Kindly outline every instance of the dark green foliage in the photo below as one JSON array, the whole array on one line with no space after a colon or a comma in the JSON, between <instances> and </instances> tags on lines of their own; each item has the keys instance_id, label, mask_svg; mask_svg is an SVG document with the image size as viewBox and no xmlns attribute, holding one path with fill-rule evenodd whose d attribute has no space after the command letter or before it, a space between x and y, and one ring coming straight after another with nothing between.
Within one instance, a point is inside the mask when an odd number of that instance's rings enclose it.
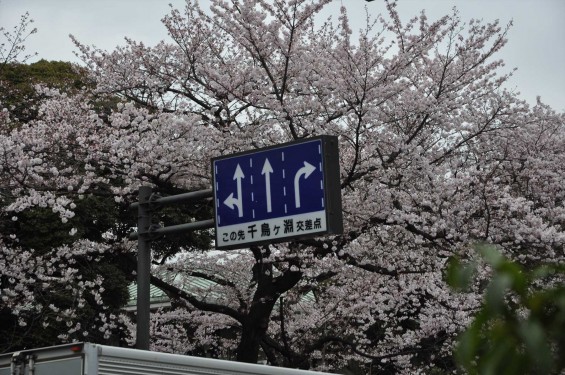
<instances>
[{"instance_id":1,"label":"dark green foliage","mask_svg":"<svg viewBox=\"0 0 565 375\"><path fill-rule=\"evenodd\" d=\"M75 217L71 220L79 231L77 235L81 238L93 241L103 241L102 234L105 232L113 229L118 221L119 211L120 208L110 196L102 196L90 195L76 202Z\"/></svg>"},{"instance_id":2,"label":"dark green foliage","mask_svg":"<svg viewBox=\"0 0 565 375\"><path fill-rule=\"evenodd\" d=\"M23 212L18 215L18 221L13 222L13 228L10 232L15 234L19 240L19 245L24 249L33 249L40 255L44 254L54 247L58 247L72 243L74 239L69 233L73 227L73 222L62 223L60 217L49 209L45 208L37 208Z\"/></svg>"},{"instance_id":3,"label":"dark green foliage","mask_svg":"<svg viewBox=\"0 0 565 375\"><path fill-rule=\"evenodd\" d=\"M12 116L17 122L25 123L37 117L37 105L43 97L35 91L35 85L40 84L51 88L55 88L68 93L76 92L87 85L86 73L79 67L68 62L62 62L41 60L30 65L14 63L4 65L0 71L0 101L2 107L11 109Z\"/></svg>"},{"instance_id":4,"label":"dark green foliage","mask_svg":"<svg viewBox=\"0 0 565 375\"><path fill-rule=\"evenodd\" d=\"M17 221L5 219L0 221L0 227L6 233L15 234L19 241L19 245L24 249L37 251L39 255L43 254L54 248L72 244L77 238L103 242L102 234L113 229L118 221L119 207L110 196L105 197L90 195L76 201L75 216L64 223L59 216L50 209L38 207L21 212L17 216ZM77 230L74 235L69 234L72 229Z\"/></svg>"},{"instance_id":5,"label":"dark green foliage","mask_svg":"<svg viewBox=\"0 0 565 375\"><path fill-rule=\"evenodd\" d=\"M514 262L505 259L491 246L482 245L477 247L483 257L493 270L493 275L486 289L483 304L470 327L460 336L455 355L458 364L470 374L557 374L565 369L565 288L564 281L565 269L563 265L545 265L529 270ZM458 262L453 262L448 272L450 285L459 290L467 288L472 280L466 267Z\"/></svg>"}]
</instances>

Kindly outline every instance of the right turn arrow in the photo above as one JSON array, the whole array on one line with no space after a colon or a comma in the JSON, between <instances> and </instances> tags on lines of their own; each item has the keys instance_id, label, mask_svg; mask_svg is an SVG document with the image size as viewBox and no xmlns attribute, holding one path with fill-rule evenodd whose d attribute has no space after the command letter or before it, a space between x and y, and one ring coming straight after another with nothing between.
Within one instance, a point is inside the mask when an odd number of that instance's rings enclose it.
<instances>
[{"instance_id":1,"label":"right turn arrow","mask_svg":"<svg viewBox=\"0 0 565 375\"><path fill-rule=\"evenodd\" d=\"M305 179L309 177L315 170L316 168L312 165L305 161L304 162L304 167L300 168L297 172L294 179L295 202L295 204L296 208L300 208L301 204L300 200L299 181L300 178L303 174Z\"/></svg>"}]
</instances>

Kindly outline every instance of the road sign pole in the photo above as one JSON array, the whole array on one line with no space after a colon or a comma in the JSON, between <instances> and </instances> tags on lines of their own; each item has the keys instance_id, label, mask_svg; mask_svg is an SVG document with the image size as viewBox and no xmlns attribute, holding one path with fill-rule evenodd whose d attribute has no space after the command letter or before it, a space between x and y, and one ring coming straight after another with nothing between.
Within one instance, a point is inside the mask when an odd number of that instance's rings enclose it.
<instances>
[{"instance_id":1,"label":"road sign pole","mask_svg":"<svg viewBox=\"0 0 565 375\"><path fill-rule=\"evenodd\" d=\"M138 201L130 206L131 210L137 208L138 212L138 220L137 231L130 234L130 240L138 239L137 274L137 314L136 337L136 348L145 350L149 350L150 338L150 280L151 258L151 242L158 236L175 233L195 230L212 228L215 224L213 219L176 225L168 227L160 227L152 225L152 213L154 208L163 205L169 205L187 201L212 197L213 193L211 189L197 191L165 197L159 197L153 194L151 187L145 186L141 186L139 190Z\"/></svg>"},{"instance_id":2,"label":"road sign pole","mask_svg":"<svg viewBox=\"0 0 565 375\"><path fill-rule=\"evenodd\" d=\"M151 255L151 243L150 230L152 219L152 211L151 202L152 188L147 186L141 186L139 190L138 201L138 246L137 269L137 303L136 348L145 350L149 350L150 334L150 277Z\"/></svg>"}]
</instances>

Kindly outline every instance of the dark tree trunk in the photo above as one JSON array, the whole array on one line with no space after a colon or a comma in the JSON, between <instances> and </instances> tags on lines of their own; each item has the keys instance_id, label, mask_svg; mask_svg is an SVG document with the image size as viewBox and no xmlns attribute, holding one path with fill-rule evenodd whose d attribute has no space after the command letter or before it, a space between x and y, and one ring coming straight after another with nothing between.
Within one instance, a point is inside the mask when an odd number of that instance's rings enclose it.
<instances>
[{"instance_id":1,"label":"dark tree trunk","mask_svg":"<svg viewBox=\"0 0 565 375\"><path fill-rule=\"evenodd\" d=\"M257 363L259 356L259 352L261 343L265 336L268 328L271 315L275 304L281 295L296 285L302 276L301 272L292 272L288 270L282 273L279 277L273 278L273 267L271 263L263 263L264 257L269 255L263 253L258 249L252 249L257 262L253 268L254 279L257 283L257 288L251 305L246 315L243 319L241 337L237 350L236 361L251 363Z\"/></svg>"},{"instance_id":2,"label":"dark tree trunk","mask_svg":"<svg viewBox=\"0 0 565 375\"><path fill-rule=\"evenodd\" d=\"M268 302L260 302L251 307L249 314L245 317L242 328L241 339L237 351L237 361L252 363L257 363L259 356L259 351L261 342L267 331L270 317L274 303L270 301Z\"/></svg>"}]
</instances>

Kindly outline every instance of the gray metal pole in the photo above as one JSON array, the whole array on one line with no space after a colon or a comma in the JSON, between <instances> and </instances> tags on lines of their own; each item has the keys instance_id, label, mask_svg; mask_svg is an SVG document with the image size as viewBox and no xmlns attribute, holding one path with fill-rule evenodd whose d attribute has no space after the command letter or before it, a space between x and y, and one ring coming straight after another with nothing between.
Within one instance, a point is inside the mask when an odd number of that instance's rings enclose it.
<instances>
[{"instance_id":1,"label":"gray metal pole","mask_svg":"<svg viewBox=\"0 0 565 375\"><path fill-rule=\"evenodd\" d=\"M136 348L138 349L149 350L150 334L150 278L151 256L151 240L149 233L152 219L151 214L150 198L152 193L152 188L147 186L141 186L139 190L138 201L139 202L138 209L138 248L137 271L137 305Z\"/></svg>"}]
</instances>

